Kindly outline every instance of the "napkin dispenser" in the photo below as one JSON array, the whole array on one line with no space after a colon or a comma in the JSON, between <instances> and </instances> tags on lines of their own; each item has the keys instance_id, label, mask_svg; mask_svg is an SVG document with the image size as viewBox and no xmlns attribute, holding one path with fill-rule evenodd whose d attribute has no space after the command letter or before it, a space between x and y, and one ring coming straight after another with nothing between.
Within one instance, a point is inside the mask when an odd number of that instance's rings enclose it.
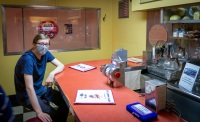
<instances>
[{"instance_id":1,"label":"napkin dispenser","mask_svg":"<svg viewBox=\"0 0 200 122\"><path fill-rule=\"evenodd\" d=\"M166 93L167 87L166 83L156 79L151 79L153 80L149 80L145 81L145 106L156 112L156 113L166 108Z\"/></svg>"}]
</instances>

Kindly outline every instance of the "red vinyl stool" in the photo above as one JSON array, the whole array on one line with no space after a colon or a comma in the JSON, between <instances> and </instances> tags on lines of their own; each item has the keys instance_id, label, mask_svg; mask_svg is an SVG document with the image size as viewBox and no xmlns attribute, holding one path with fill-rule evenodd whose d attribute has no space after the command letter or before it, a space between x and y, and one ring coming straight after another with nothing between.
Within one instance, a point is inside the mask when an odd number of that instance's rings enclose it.
<instances>
[{"instance_id":1,"label":"red vinyl stool","mask_svg":"<svg viewBox=\"0 0 200 122\"><path fill-rule=\"evenodd\" d=\"M26 121L27 122L42 122L39 118L35 117L33 118L32 118Z\"/></svg>"}]
</instances>

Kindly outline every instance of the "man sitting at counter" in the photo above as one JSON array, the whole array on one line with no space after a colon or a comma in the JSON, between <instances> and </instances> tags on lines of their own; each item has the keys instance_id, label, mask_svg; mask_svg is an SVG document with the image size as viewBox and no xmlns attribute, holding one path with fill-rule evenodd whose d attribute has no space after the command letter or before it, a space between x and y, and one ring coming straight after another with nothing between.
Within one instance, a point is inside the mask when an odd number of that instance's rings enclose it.
<instances>
[{"instance_id":1,"label":"man sitting at counter","mask_svg":"<svg viewBox=\"0 0 200 122\"><path fill-rule=\"evenodd\" d=\"M19 103L27 108L32 109L36 112L36 115L41 121L46 122L66 122L69 110L59 91L52 89L55 74L62 72L64 69L64 65L53 56L48 50L50 43L50 38L43 34L39 34L37 35L36 35L32 42L33 46L30 50L26 51L19 59L15 67L14 79L15 83L16 93L17 99ZM46 66L48 62L50 62L57 67L50 73L45 82L45 87L42 83L44 78L46 67Z\"/></svg>"}]
</instances>

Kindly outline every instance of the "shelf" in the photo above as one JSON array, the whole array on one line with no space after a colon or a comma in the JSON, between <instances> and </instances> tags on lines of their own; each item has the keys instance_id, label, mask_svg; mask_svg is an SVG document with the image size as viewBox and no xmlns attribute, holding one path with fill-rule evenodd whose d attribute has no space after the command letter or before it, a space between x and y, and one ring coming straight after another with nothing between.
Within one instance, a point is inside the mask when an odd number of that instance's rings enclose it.
<instances>
[{"instance_id":1,"label":"shelf","mask_svg":"<svg viewBox=\"0 0 200 122\"><path fill-rule=\"evenodd\" d=\"M174 37L170 36L169 38L171 39L182 40L189 40L200 41L200 38L193 38L181 37Z\"/></svg>"},{"instance_id":2,"label":"shelf","mask_svg":"<svg viewBox=\"0 0 200 122\"><path fill-rule=\"evenodd\" d=\"M171 23L171 24L175 23L182 24L187 23L185 24L192 23L200 23L200 16L199 18L198 13L200 10L200 3L196 3L198 4L191 4L178 6L170 7L166 7L162 9L161 9L160 13L162 15L160 16L162 21L160 21L166 24L167 23Z\"/></svg>"},{"instance_id":3,"label":"shelf","mask_svg":"<svg viewBox=\"0 0 200 122\"><path fill-rule=\"evenodd\" d=\"M173 23L171 24L176 23L182 24L180 23L187 23L185 24L190 23L200 23L200 20L174 20L170 21L165 21L162 23Z\"/></svg>"}]
</instances>

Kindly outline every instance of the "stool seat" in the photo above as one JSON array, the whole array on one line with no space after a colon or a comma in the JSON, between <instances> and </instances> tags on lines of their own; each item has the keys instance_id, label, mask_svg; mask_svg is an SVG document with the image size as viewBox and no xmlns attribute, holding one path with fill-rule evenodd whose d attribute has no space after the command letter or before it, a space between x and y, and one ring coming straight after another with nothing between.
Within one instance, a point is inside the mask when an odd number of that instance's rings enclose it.
<instances>
[{"instance_id":1,"label":"stool seat","mask_svg":"<svg viewBox=\"0 0 200 122\"><path fill-rule=\"evenodd\" d=\"M27 122L43 122L37 117L33 117L35 118L32 118L26 121Z\"/></svg>"}]
</instances>

